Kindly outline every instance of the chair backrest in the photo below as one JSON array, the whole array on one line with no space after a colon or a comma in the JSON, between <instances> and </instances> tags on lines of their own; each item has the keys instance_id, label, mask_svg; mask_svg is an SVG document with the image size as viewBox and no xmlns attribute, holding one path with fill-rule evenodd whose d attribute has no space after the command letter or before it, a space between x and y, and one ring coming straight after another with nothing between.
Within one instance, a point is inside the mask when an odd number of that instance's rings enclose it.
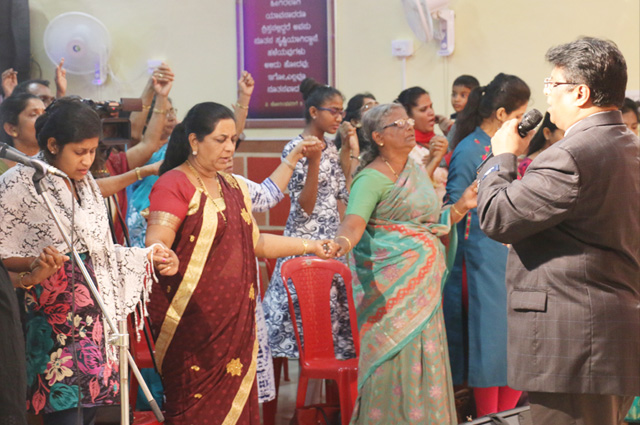
<instances>
[{"instance_id":1,"label":"chair backrest","mask_svg":"<svg viewBox=\"0 0 640 425\"><path fill-rule=\"evenodd\" d=\"M351 328L356 352L359 356L359 341L356 315L351 285L352 281L350 270L346 265L337 260L323 260L317 257L306 256L291 259L285 262L281 268L282 279L285 285L289 301L289 308L299 348L301 362L306 358L330 358L335 356L334 349L330 305L330 292L334 275L339 274L342 278L346 288ZM300 340L300 333L295 318L296 316L289 286L289 280L293 283L299 304L304 342L303 347Z\"/></svg>"}]
</instances>

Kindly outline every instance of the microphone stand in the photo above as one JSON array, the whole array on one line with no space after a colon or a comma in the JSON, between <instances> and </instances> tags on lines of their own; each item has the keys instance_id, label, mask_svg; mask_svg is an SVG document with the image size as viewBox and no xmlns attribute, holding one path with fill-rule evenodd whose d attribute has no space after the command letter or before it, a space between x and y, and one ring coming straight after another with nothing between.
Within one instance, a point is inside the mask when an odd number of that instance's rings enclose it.
<instances>
[{"instance_id":1,"label":"microphone stand","mask_svg":"<svg viewBox=\"0 0 640 425\"><path fill-rule=\"evenodd\" d=\"M93 296L101 310L111 331L111 336L107 344L119 347L120 361L121 422L122 425L130 425L129 387L128 365L135 376L158 422L164 422L164 417L141 374L129 350L129 338L126 319L119 322L117 327L107 312L99 292L77 251L72 245L69 237L65 232L59 219L46 193L41 186L41 180L45 177L45 173L40 169L36 169L33 180L37 193L42 197L64 240L71 251L73 256L85 279Z\"/></svg>"}]
</instances>

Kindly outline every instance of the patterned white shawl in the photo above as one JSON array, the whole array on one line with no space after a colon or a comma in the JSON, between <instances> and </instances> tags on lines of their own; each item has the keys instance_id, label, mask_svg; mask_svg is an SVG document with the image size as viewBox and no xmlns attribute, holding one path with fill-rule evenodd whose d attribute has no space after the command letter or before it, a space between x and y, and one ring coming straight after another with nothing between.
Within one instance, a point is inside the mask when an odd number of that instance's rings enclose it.
<instances>
[{"instance_id":1,"label":"patterned white shawl","mask_svg":"<svg viewBox=\"0 0 640 425\"><path fill-rule=\"evenodd\" d=\"M146 316L145 306L149 296L153 271L147 255L151 248L129 248L114 244L111 237L107 213L103 197L93 177L89 174L75 185L80 202L75 200L75 218L74 223L75 235L74 246L79 253L88 253L92 261L99 291L104 301L107 313L112 320L124 320L129 313L136 311L136 307L142 300L141 313ZM70 252L41 196L37 194L32 178L35 170L19 164L0 176L0 258L23 257L33 257L39 255L46 246L52 245L63 253ZM48 175L41 182L68 236L71 227L72 195L62 178ZM110 333L105 325L106 336ZM44 159L41 153L38 159Z\"/></svg>"}]
</instances>

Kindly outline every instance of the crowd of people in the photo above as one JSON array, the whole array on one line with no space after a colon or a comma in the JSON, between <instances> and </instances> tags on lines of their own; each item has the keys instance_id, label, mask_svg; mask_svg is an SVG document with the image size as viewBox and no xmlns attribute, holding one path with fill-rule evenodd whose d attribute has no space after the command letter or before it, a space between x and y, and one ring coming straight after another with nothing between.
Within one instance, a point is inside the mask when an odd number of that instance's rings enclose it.
<instances>
[{"instance_id":1,"label":"crowd of people","mask_svg":"<svg viewBox=\"0 0 640 425\"><path fill-rule=\"evenodd\" d=\"M0 158L1 283L0 419L24 425L28 413L40 415L45 424L94 424L98 407L118 404L120 396L118 363L104 315L118 321L137 311L149 315L155 346L155 360L165 392L164 409L167 424L222 423L259 424L262 402L264 424L273 423L282 363L299 357L293 321L280 269L289 258L307 255L337 259L350 265L356 312L349 312L345 282L336 275L330 295L336 359L359 358L358 393L351 424L458 424L455 390L471 387L478 417L530 403L535 424L621 424L627 414L639 414L640 382L640 155L638 103L624 97L628 72L624 59L614 43L589 37L549 49L546 57L553 69L543 88L550 107L538 129L523 137L516 131L531 98L531 87L518 76L499 73L485 85L469 74L454 79L451 94L452 116L438 115L428 90L418 86L405 89L392 101L381 104L371 92L357 94L347 101L338 89L308 78L300 84L306 127L282 150L282 163L261 183L233 173L234 154L248 114L255 81L244 71L238 82L238 98L232 110L214 101L195 104L180 120L169 96L176 76L166 63L155 69L142 93L142 110L130 114L131 139L127 147L103 143L100 115L92 105L67 93L64 60L56 67L56 96L44 79L19 82L13 69L3 72L0 140L23 153L53 166L70 176L68 181L49 174L40 180L82 260L104 301L104 312L39 195L32 168ZM292 203L283 236L261 233L252 214L273 208L287 191ZM265 295L261 300L256 258L278 258ZM352 336L349 314L357 316L359 333Z\"/></svg>"}]
</instances>

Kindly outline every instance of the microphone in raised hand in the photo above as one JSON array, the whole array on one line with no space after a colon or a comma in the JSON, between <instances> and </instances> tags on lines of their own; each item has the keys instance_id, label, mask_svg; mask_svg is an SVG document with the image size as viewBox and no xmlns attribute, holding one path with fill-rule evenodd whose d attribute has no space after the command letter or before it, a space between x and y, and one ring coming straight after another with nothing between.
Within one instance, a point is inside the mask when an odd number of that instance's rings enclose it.
<instances>
[{"instance_id":1,"label":"microphone in raised hand","mask_svg":"<svg viewBox=\"0 0 640 425\"><path fill-rule=\"evenodd\" d=\"M533 109L525 113L517 128L519 135L523 138L542 121L543 117L542 113L538 109Z\"/></svg>"},{"instance_id":2,"label":"microphone in raised hand","mask_svg":"<svg viewBox=\"0 0 640 425\"><path fill-rule=\"evenodd\" d=\"M524 138L532 130L542 121L543 117L542 113L538 109L533 109L525 113L517 127L517 130L520 137ZM492 151L490 151L486 158L483 160L477 168L476 172L479 173L482 168L486 163L490 159L494 156Z\"/></svg>"}]
</instances>

